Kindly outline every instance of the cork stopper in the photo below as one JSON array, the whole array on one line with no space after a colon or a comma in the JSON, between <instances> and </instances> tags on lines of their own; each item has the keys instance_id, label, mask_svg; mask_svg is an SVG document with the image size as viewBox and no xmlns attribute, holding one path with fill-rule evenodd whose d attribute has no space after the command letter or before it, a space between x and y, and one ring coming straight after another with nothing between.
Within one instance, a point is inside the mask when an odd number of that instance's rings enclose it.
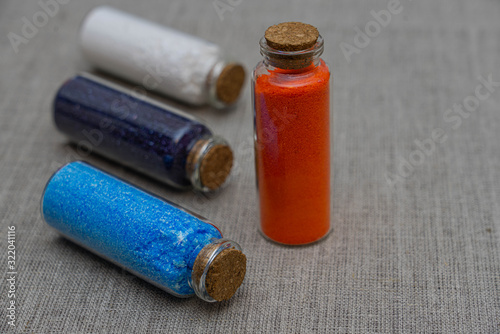
<instances>
[{"instance_id":1,"label":"cork stopper","mask_svg":"<svg viewBox=\"0 0 500 334\"><path fill-rule=\"evenodd\" d=\"M299 22L285 22L269 27L265 33L265 38L269 46L274 49L282 51L299 51L308 49L314 46L318 39L319 33L315 27L311 25Z\"/></svg>"},{"instance_id":2,"label":"cork stopper","mask_svg":"<svg viewBox=\"0 0 500 334\"><path fill-rule=\"evenodd\" d=\"M215 244L209 244L202 249L196 259L193 268L193 273L195 281L199 281L205 272L206 274L204 283L207 294L217 301L229 300L241 285L244 279L246 272L246 257L241 251L234 248L227 248L218 253L214 259L211 259L212 255L219 245Z\"/></svg>"},{"instance_id":3,"label":"cork stopper","mask_svg":"<svg viewBox=\"0 0 500 334\"><path fill-rule=\"evenodd\" d=\"M265 35L260 41L261 47L261 52L266 58L269 64L277 68L294 70L307 68L317 60L323 51L323 40L318 31L314 26L299 22L284 22L270 27L266 30Z\"/></svg>"},{"instance_id":4,"label":"cork stopper","mask_svg":"<svg viewBox=\"0 0 500 334\"><path fill-rule=\"evenodd\" d=\"M188 174L192 174L195 171L201 187L210 190L215 190L224 184L231 171L233 164L233 154L231 148L224 143L212 145L211 139L204 139L196 142L189 154L187 160L186 167Z\"/></svg>"},{"instance_id":5,"label":"cork stopper","mask_svg":"<svg viewBox=\"0 0 500 334\"><path fill-rule=\"evenodd\" d=\"M246 75L243 66L239 64L235 63L230 63L225 66L217 79L216 84L216 92L217 98L225 104L228 105L232 104L237 101L243 87Z\"/></svg>"}]
</instances>

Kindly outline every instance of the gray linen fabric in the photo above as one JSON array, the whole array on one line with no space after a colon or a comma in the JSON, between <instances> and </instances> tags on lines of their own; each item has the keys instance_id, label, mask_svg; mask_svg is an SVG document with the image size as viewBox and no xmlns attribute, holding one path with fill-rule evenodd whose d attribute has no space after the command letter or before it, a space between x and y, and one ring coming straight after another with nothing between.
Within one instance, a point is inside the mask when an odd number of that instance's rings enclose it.
<instances>
[{"instance_id":1,"label":"gray linen fabric","mask_svg":"<svg viewBox=\"0 0 500 334\"><path fill-rule=\"evenodd\" d=\"M239 0L105 1L111 5L143 17L216 42L246 64L249 70L260 60L258 41L270 24L297 19L317 26L325 39L324 57L333 70L334 150L333 232L321 243L299 248L277 246L265 240L258 232L252 141L252 115L249 84L239 106L228 113L205 108L186 109L207 122L216 132L230 139L238 161L232 181L223 191L209 197L174 190L96 155L82 156L55 129L51 120L51 104L55 91L63 81L80 70L92 70L77 48L77 31L84 14L101 1L62 1L56 13L14 52L8 37L9 32L21 35L24 22L43 10L39 2L0 1L0 180L0 271L2 275L0 333L305 333L322 332L361 333L500 333L500 87L486 81L500 82L500 2L496 0L419 1L401 0L400 5L393 1L289 1ZM39 200L46 181L61 164L80 158L212 219L228 237L241 243L248 257L248 273L243 285L231 301L217 304L172 297L119 268L61 238L40 219ZM7 226L16 227L16 328L8 326ZM374 24L376 15L389 7L392 17L378 15L383 24ZM370 29L368 41L355 31Z\"/></svg>"}]
</instances>

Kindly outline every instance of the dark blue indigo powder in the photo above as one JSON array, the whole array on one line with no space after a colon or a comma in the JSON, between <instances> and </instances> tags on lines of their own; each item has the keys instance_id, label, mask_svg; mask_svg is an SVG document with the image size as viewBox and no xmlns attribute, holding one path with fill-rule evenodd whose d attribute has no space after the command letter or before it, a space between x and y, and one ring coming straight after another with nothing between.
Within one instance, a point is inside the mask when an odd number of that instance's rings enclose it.
<instances>
[{"instance_id":1,"label":"dark blue indigo powder","mask_svg":"<svg viewBox=\"0 0 500 334\"><path fill-rule=\"evenodd\" d=\"M57 128L77 144L82 151L94 151L178 188L190 187L191 182L186 174L186 162L189 151L199 139L212 136L211 132L205 125L191 117L165 105L132 94L110 84L105 84L100 80L86 75L73 77L61 86L54 100L54 118Z\"/></svg>"}]
</instances>

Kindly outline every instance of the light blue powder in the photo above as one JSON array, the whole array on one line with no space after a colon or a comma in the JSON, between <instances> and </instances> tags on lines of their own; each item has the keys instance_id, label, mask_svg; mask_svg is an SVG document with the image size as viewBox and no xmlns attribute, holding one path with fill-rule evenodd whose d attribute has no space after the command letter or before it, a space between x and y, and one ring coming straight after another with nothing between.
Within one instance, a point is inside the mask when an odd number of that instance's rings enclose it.
<instances>
[{"instance_id":1,"label":"light blue powder","mask_svg":"<svg viewBox=\"0 0 500 334\"><path fill-rule=\"evenodd\" d=\"M214 238L220 239L222 235L216 228L154 196L147 193L84 162L73 162L60 169L47 184L42 200L42 214L46 222L64 235L87 248L111 260L148 280L175 295L186 296L195 293L188 283L194 262L199 251Z\"/></svg>"}]
</instances>

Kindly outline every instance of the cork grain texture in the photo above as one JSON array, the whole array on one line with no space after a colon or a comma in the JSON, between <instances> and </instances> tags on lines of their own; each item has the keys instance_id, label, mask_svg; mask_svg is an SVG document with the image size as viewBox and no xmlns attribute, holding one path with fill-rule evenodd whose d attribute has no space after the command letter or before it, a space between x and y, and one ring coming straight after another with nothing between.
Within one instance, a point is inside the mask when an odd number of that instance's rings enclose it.
<instances>
[{"instance_id":1,"label":"cork grain texture","mask_svg":"<svg viewBox=\"0 0 500 334\"><path fill-rule=\"evenodd\" d=\"M245 70L242 65L232 63L225 66L218 78L216 84L216 93L218 98L225 103L229 105L235 103L240 95L245 82L246 76Z\"/></svg>"},{"instance_id":2,"label":"cork grain texture","mask_svg":"<svg viewBox=\"0 0 500 334\"><path fill-rule=\"evenodd\" d=\"M231 171L233 164L233 154L231 148L225 145L216 145L206 153L201 162L200 171L200 177L202 184L211 190L214 190L218 188L225 182Z\"/></svg>"},{"instance_id":3,"label":"cork grain texture","mask_svg":"<svg viewBox=\"0 0 500 334\"><path fill-rule=\"evenodd\" d=\"M209 295L213 298L219 301L229 300L232 297L243 282L246 272L246 256L241 251L233 249L227 249L218 254L212 263L207 273L206 282L205 286Z\"/></svg>"},{"instance_id":4,"label":"cork grain texture","mask_svg":"<svg viewBox=\"0 0 500 334\"><path fill-rule=\"evenodd\" d=\"M309 24L298 22L285 22L269 27L264 34L268 45L276 50L285 51L299 51L311 48L316 42L319 36L318 29Z\"/></svg>"}]
</instances>

